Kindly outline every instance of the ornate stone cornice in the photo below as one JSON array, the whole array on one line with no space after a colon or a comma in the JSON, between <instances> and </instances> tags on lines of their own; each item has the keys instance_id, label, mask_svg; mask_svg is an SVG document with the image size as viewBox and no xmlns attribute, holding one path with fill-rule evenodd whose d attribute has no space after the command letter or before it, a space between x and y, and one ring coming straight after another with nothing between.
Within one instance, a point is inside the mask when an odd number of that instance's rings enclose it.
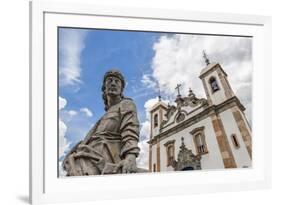
<instances>
[{"instance_id":1,"label":"ornate stone cornice","mask_svg":"<svg viewBox=\"0 0 281 205\"><path fill-rule=\"evenodd\" d=\"M202 71L199 77L201 79L203 78L208 74L212 72L216 69L220 69L223 73L226 77L227 76L226 72L223 70L219 63L214 63L212 64L211 64L204 69Z\"/></svg>"},{"instance_id":2,"label":"ornate stone cornice","mask_svg":"<svg viewBox=\"0 0 281 205\"><path fill-rule=\"evenodd\" d=\"M164 146L168 146L168 145L176 143L175 142L175 140L171 140L167 141L164 145Z\"/></svg>"},{"instance_id":3,"label":"ornate stone cornice","mask_svg":"<svg viewBox=\"0 0 281 205\"><path fill-rule=\"evenodd\" d=\"M199 107L195 109L188 113L184 110L178 110L178 111L174 117L174 119L168 124L167 125L168 121L168 120L163 121L163 123L161 125L161 130L162 130L166 128L175 123L177 118L179 115L180 114L182 113L186 115L186 116L193 113L194 112L201 108L202 107Z\"/></svg>"},{"instance_id":4,"label":"ornate stone cornice","mask_svg":"<svg viewBox=\"0 0 281 205\"><path fill-rule=\"evenodd\" d=\"M203 125L202 127L198 127L194 129L189 133L192 135L196 134L195 133L203 131L205 128Z\"/></svg>"},{"instance_id":5,"label":"ornate stone cornice","mask_svg":"<svg viewBox=\"0 0 281 205\"><path fill-rule=\"evenodd\" d=\"M160 104L149 111L151 112L149 113L152 113L160 107L161 107L166 110L168 109L168 108L161 104Z\"/></svg>"}]
</instances>

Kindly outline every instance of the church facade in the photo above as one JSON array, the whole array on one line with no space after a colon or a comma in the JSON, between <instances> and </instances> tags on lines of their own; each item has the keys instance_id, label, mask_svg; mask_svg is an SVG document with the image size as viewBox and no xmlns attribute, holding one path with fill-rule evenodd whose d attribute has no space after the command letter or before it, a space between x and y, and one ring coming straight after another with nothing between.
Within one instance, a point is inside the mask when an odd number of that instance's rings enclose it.
<instances>
[{"instance_id":1,"label":"church facade","mask_svg":"<svg viewBox=\"0 0 281 205\"><path fill-rule=\"evenodd\" d=\"M186 96L180 94L179 85L177 98L175 99L176 105L171 105L164 103L159 97L159 102L154 105L150 111L151 123L151 130L149 143L149 171L153 172L183 170L217 169L232 168L242 168L251 167L252 163L252 142L251 129L244 113L245 108L235 94L232 89L227 78L227 74L220 65L219 63L210 63L206 59L206 66L201 72L199 76L202 82L206 96L206 98L198 99L191 89Z\"/></svg>"}]
</instances>

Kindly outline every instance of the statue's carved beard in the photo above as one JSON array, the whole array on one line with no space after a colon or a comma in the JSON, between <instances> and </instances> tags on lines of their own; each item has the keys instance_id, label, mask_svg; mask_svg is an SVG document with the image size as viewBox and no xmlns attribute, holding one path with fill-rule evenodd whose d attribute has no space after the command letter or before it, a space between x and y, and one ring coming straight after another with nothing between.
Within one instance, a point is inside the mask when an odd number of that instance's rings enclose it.
<instances>
[{"instance_id":1,"label":"statue's carved beard","mask_svg":"<svg viewBox=\"0 0 281 205\"><path fill-rule=\"evenodd\" d=\"M107 92L106 95L112 97L122 96L121 95L120 93L112 92Z\"/></svg>"},{"instance_id":2,"label":"statue's carved beard","mask_svg":"<svg viewBox=\"0 0 281 205\"><path fill-rule=\"evenodd\" d=\"M122 98L122 89L120 93L119 94L118 89L119 88L114 87L110 87L106 93L106 95L111 96L121 96Z\"/></svg>"},{"instance_id":3,"label":"statue's carved beard","mask_svg":"<svg viewBox=\"0 0 281 205\"><path fill-rule=\"evenodd\" d=\"M121 94L117 93L118 89L114 88L112 88L108 90L110 91L106 92L109 94L113 94L118 95L116 94L120 95Z\"/></svg>"}]
</instances>

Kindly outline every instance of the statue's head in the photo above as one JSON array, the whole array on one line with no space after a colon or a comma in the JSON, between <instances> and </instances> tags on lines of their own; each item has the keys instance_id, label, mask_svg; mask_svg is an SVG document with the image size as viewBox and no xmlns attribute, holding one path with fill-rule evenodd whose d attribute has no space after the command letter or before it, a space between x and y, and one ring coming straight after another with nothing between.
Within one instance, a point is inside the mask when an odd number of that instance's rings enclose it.
<instances>
[{"instance_id":1,"label":"statue's head","mask_svg":"<svg viewBox=\"0 0 281 205\"><path fill-rule=\"evenodd\" d=\"M107 100L107 96L109 96L113 97L119 95L122 99L123 97L123 90L125 86L125 81L123 76L120 71L113 69L105 73L103 80L102 90L103 94L102 96L104 101L105 106L105 110L107 111L109 107L108 106Z\"/></svg>"}]
</instances>

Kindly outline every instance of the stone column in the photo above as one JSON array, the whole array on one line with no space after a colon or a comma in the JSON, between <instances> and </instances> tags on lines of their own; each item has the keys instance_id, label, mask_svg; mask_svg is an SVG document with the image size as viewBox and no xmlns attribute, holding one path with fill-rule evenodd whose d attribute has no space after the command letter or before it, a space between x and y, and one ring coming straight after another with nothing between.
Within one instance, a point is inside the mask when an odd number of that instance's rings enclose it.
<instances>
[{"instance_id":1,"label":"stone column","mask_svg":"<svg viewBox=\"0 0 281 205\"><path fill-rule=\"evenodd\" d=\"M228 82L228 79L227 81L225 74L224 76L221 70L218 70L218 75L224 91L226 98L228 99L234 96L233 92Z\"/></svg>"},{"instance_id":2,"label":"stone column","mask_svg":"<svg viewBox=\"0 0 281 205\"><path fill-rule=\"evenodd\" d=\"M152 172L152 144L149 144L149 171Z\"/></svg>"},{"instance_id":3,"label":"stone column","mask_svg":"<svg viewBox=\"0 0 281 205\"><path fill-rule=\"evenodd\" d=\"M160 143L158 139L157 140L157 146L156 144L157 148L156 149L157 155L156 170L158 172L160 172Z\"/></svg>"},{"instance_id":4,"label":"stone column","mask_svg":"<svg viewBox=\"0 0 281 205\"><path fill-rule=\"evenodd\" d=\"M207 97L208 104L211 105L213 104L211 99L210 96L206 81L206 80L204 77L202 80L204 89Z\"/></svg>"},{"instance_id":5,"label":"stone column","mask_svg":"<svg viewBox=\"0 0 281 205\"><path fill-rule=\"evenodd\" d=\"M232 110L233 115L238 127L241 134L243 140L247 149L249 155L252 160L252 142L251 135L248 129L245 121L241 113L237 107L233 107Z\"/></svg>"},{"instance_id":6,"label":"stone column","mask_svg":"<svg viewBox=\"0 0 281 205\"><path fill-rule=\"evenodd\" d=\"M224 129L223 124L220 118L217 114L213 114L211 117L213 126L217 140L221 154L225 168L236 168L237 166L228 140L227 137L226 133Z\"/></svg>"}]
</instances>

